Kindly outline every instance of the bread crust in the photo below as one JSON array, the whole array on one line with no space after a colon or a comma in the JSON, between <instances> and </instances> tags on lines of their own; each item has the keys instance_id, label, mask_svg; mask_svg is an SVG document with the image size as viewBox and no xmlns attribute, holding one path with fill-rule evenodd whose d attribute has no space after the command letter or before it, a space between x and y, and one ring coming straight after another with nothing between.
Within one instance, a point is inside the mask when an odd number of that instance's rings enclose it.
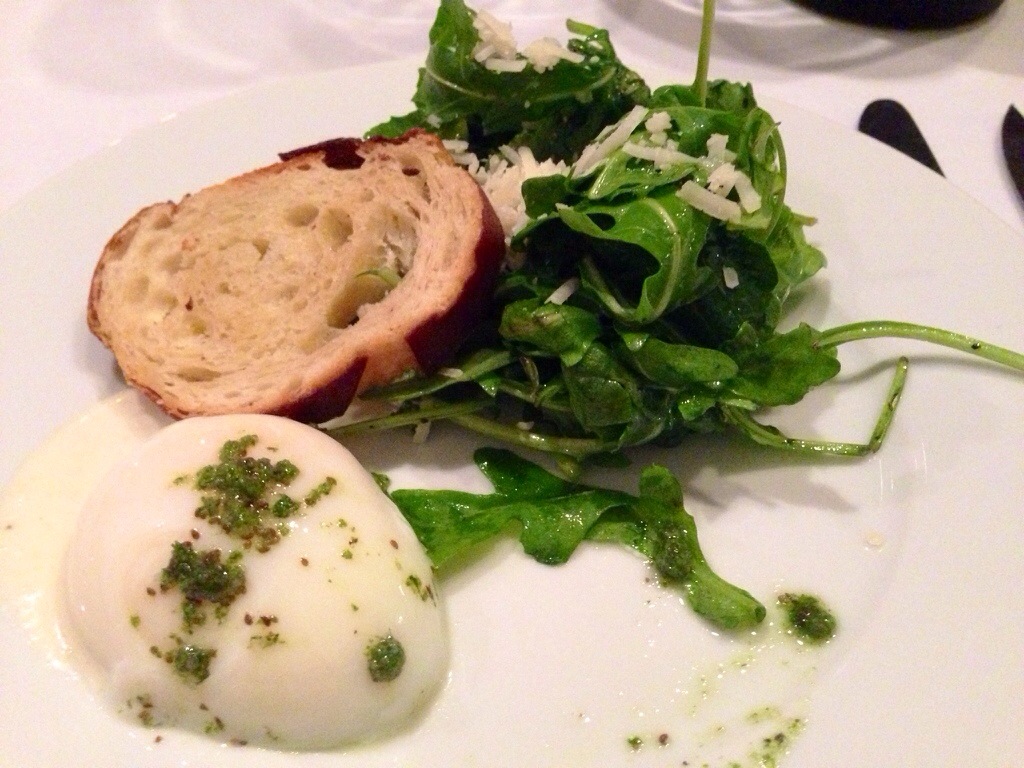
<instances>
[{"instance_id":1,"label":"bread crust","mask_svg":"<svg viewBox=\"0 0 1024 768\"><path fill-rule=\"evenodd\" d=\"M357 394L410 372L429 373L449 362L488 308L506 250L501 223L480 186L453 162L437 137L417 130L397 139L340 139L285 154L280 162L241 175L172 202L158 203L140 210L110 238L96 266L90 288L87 318L90 331L113 352L125 378L173 417L242 412L271 413L318 423L342 414ZM356 307L378 275L395 267L403 276L387 294Z\"/></svg>"}]
</instances>

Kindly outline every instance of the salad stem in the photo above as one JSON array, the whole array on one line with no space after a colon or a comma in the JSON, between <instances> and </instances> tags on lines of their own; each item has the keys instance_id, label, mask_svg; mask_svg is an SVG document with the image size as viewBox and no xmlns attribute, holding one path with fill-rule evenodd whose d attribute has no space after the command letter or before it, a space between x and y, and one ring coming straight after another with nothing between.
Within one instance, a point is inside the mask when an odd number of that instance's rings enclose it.
<instances>
[{"instance_id":1,"label":"salad stem","mask_svg":"<svg viewBox=\"0 0 1024 768\"><path fill-rule=\"evenodd\" d=\"M694 86L701 106L706 106L708 78L712 32L715 13L715 0L703 0L701 34L698 51L697 67Z\"/></svg>"},{"instance_id":2,"label":"salad stem","mask_svg":"<svg viewBox=\"0 0 1024 768\"><path fill-rule=\"evenodd\" d=\"M820 347L835 347L848 342L877 338L906 338L946 347L991 361L1017 371L1024 372L1024 354L1006 348L991 344L967 335L922 325L897 321L876 320L852 323L823 331L820 335L818 342Z\"/></svg>"},{"instance_id":3,"label":"salad stem","mask_svg":"<svg viewBox=\"0 0 1024 768\"><path fill-rule=\"evenodd\" d=\"M399 412L386 416L372 418L320 429L333 438L339 440L344 437L364 432L385 430L407 426L413 426L423 422L451 418L462 414L475 412L493 406L493 401L489 398L481 398L454 403L442 402L424 398L419 408Z\"/></svg>"},{"instance_id":4,"label":"salad stem","mask_svg":"<svg viewBox=\"0 0 1024 768\"><path fill-rule=\"evenodd\" d=\"M777 428L757 422L746 409L722 404L722 412L726 420L739 428L756 443L769 447L803 453L855 457L863 456L876 452L881 446L888 432L904 388L908 367L908 359L902 356L896 363L894 374L878 417L868 441L864 443L791 438L784 435Z\"/></svg>"},{"instance_id":5,"label":"salad stem","mask_svg":"<svg viewBox=\"0 0 1024 768\"><path fill-rule=\"evenodd\" d=\"M604 442L596 439L563 437L540 434L513 426L503 424L475 414L450 416L451 421L463 427L479 434L521 447L574 458L615 450L618 446L613 443Z\"/></svg>"}]
</instances>

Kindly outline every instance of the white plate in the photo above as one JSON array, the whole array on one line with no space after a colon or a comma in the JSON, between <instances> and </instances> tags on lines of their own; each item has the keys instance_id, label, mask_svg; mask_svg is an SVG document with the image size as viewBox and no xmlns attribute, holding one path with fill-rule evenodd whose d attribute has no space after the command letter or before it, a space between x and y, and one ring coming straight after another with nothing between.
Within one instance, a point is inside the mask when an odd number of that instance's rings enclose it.
<instances>
[{"instance_id":1,"label":"white plate","mask_svg":"<svg viewBox=\"0 0 1024 768\"><path fill-rule=\"evenodd\" d=\"M391 742L338 754L290 754L220 746L201 737L148 731L112 714L74 676L54 667L29 638L12 605L0 606L0 720L0 756L11 765L256 766L501 766L725 764L755 765L760 741L799 717L807 723L784 762L785 766L1012 765L1024 754L1024 595L1022 442L1024 438L1024 378L910 343L877 342L844 349L842 383L823 388L785 417L789 430L861 440L866 435L896 350L912 352L910 382L890 440L877 456L858 461L797 460L723 439L696 441L675 452L651 453L680 473L711 564L767 602L783 588L816 592L837 610L843 629L826 649L801 649L779 631L774 609L765 628L748 637L722 637L698 621L672 592L647 583L644 564L624 552L587 546L564 568L549 568L527 561L511 542L497 547L443 584L451 617L455 659L449 684L423 721ZM84 309L91 268L106 238L138 208L273 160L276 152L337 135L356 135L373 122L407 109L417 73L414 61L284 80L199 109L141 132L61 175L0 216L0 402L0 482L6 482L27 453L60 424L121 387L111 359L85 329ZM970 199L921 167L862 136L783 104L771 104L787 142L793 206L820 217L811 234L830 256L829 269L798 299L798 315L820 326L876 317L913 320L952 328L1023 349L1024 242ZM353 448L372 468L390 470L400 484L483 486L468 463L474 439L437 429L422 447L399 435L355 441ZM634 753L625 742L635 734L645 741ZM652 82L670 81L672 73L646 73Z\"/></svg>"}]
</instances>

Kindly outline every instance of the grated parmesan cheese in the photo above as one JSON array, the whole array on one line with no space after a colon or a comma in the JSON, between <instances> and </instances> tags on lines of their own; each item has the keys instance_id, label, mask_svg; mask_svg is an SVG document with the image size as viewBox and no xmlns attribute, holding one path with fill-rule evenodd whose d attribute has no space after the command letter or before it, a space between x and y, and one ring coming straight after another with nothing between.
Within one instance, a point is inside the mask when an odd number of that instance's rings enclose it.
<instances>
[{"instance_id":1,"label":"grated parmesan cheese","mask_svg":"<svg viewBox=\"0 0 1024 768\"><path fill-rule=\"evenodd\" d=\"M580 282L579 277L574 277L567 280L551 293L546 302L557 305L562 305L579 288Z\"/></svg>"},{"instance_id":2,"label":"grated parmesan cheese","mask_svg":"<svg viewBox=\"0 0 1024 768\"><path fill-rule=\"evenodd\" d=\"M648 110L642 106L637 105L628 114L624 116L604 138L587 145L573 166L572 177L577 178L584 176L593 170L614 151L622 147L629 139L635 129L647 118Z\"/></svg>"},{"instance_id":3,"label":"grated parmesan cheese","mask_svg":"<svg viewBox=\"0 0 1024 768\"><path fill-rule=\"evenodd\" d=\"M470 152L468 142L462 140L452 139L447 139L442 142L445 148L451 155L454 161L458 164L467 167L473 174L472 166L478 163L476 156Z\"/></svg>"},{"instance_id":4,"label":"grated parmesan cheese","mask_svg":"<svg viewBox=\"0 0 1024 768\"><path fill-rule=\"evenodd\" d=\"M725 221L739 221L741 214L741 209L739 203L714 193L692 180L687 180L677 192L678 196L695 208L715 218Z\"/></svg>"},{"instance_id":5,"label":"grated parmesan cheese","mask_svg":"<svg viewBox=\"0 0 1024 768\"><path fill-rule=\"evenodd\" d=\"M644 124L645 129L650 133L665 133L671 128L672 124L670 115L666 111L661 111L651 115Z\"/></svg>"},{"instance_id":6,"label":"grated parmesan cheese","mask_svg":"<svg viewBox=\"0 0 1024 768\"><path fill-rule=\"evenodd\" d=\"M511 24L500 20L485 10L479 10L473 20L473 25L478 34L479 40L473 51L473 58L482 64L493 59L515 60L518 56L516 42L512 32Z\"/></svg>"},{"instance_id":7,"label":"grated parmesan cheese","mask_svg":"<svg viewBox=\"0 0 1024 768\"><path fill-rule=\"evenodd\" d=\"M727 149L728 136L724 134L712 134L707 141L707 157L710 163L715 167L726 162L731 162L736 159L736 154Z\"/></svg>"},{"instance_id":8,"label":"grated parmesan cheese","mask_svg":"<svg viewBox=\"0 0 1024 768\"><path fill-rule=\"evenodd\" d=\"M731 290L739 286L739 276L735 268L729 266L725 266L722 268L723 282L726 288Z\"/></svg>"},{"instance_id":9,"label":"grated parmesan cheese","mask_svg":"<svg viewBox=\"0 0 1024 768\"><path fill-rule=\"evenodd\" d=\"M553 38L545 37L532 42L523 49L523 54L537 72L543 72L551 68L560 61L564 60L579 64L584 61L584 56L570 51Z\"/></svg>"},{"instance_id":10,"label":"grated parmesan cheese","mask_svg":"<svg viewBox=\"0 0 1024 768\"><path fill-rule=\"evenodd\" d=\"M735 187L741 208L746 212L750 213L760 209L762 202L761 195L754 189L751 179L744 173L737 170L737 174Z\"/></svg>"},{"instance_id":11,"label":"grated parmesan cheese","mask_svg":"<svg viewBox=\"0 0 1024 768\"><path fill-rule=\"evenodd\" d=\"M428 438L432 422L428 421L421 421L416 424L413 433L413 442L417 444L424 444Z\"/></svg>"},{"instance_id":12,"label":"grated parmesan cheese","mask_svg":"<svg viewBox=\"0 0 1024 768\"><path fill-rule=\"evenodd\" d=\"M556 162L549 159L539 163L528 147L515 148L503 146L483 163L472 153L468 152L468 143L461 141L445 141L445 146L452 155L456 163L465 167L481 186L498 215L508 242L529 220L522 195L522 185L527 179L568 173L568 166L562 161Z\"/></svg>"},{"instance_id":13,"label":"grated parmesan cheese","mask_svg":"<svg viewBox=\"0 0 1024 768\"><path fill-rule=\"evenodd\" d=\"M510 23L501 21L485 10L479 10L474 18L473 25L478 35L478 41L472 53L474 59L490 71L499 72L521 72L531 65L537 72L542 73L564 60L577 64L583 63L587 59L584 55L573 52L553 38L547 37L541 38L530 43L520 53Z\"/></svg>"},{"instance_id":14,"label":"grated parmesan cheese","mask_svg":"<svg viewBox=\"0 0 1024 768\"><path fill-rule=\"evenodd\" d=\"M489 58L483 62L484 66L489 70L496 72L523 72L529 62L525 59L510 60L499 58Z\"/></svg>"},{"instance_id":15,"label":"grated parmesan cheese","mask_svg":"<svg viewBox=\"0 0 1024 768\"><path fill-rule=\"evenodd\" d=\"M667 146L648 146L628 141L621 148L624 153L634 158L650 161L660 168L683 164L699 164L699 159Z\"/></svg>"},{"instance_id":16,"label":"grated parmesan cheese","mask_svg":"<svg viewBox=\"0 0 1024 768\"><path fill-rule=\"evenodd\" d=\"M735 186L737 178L739 173L732 163L725 162L718 166L709 174L708 179L707 188L716 194L724 196L728 196Z\"/></svg>"}]
</instances>

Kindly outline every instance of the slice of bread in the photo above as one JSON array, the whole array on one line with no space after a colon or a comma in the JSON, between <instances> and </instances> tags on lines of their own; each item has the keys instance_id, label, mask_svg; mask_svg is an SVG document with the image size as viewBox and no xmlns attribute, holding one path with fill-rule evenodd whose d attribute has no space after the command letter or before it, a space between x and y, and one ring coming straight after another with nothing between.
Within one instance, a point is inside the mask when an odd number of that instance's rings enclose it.
<instances>
[{"instance_id":1,"label":"slice of bread","mask_svg":"<svg viewBox=\"0 0 1024 768\"><path fill-rule=\"evenodd\" d=\"M504 237L498 217L475 181L455 164L436 136L415 130L398 139L338 139L283 155L283 160L184 197L179 203L160 203L141 210L112 237L102 253L92 279L88 310L89 329L113 352L126 380L146 393L172 417L263 411L318 423L342 413L356 393L391 381L408 371L429 372L446 363L486 311L504 254Z\"/></svg>"}]
</instances>

